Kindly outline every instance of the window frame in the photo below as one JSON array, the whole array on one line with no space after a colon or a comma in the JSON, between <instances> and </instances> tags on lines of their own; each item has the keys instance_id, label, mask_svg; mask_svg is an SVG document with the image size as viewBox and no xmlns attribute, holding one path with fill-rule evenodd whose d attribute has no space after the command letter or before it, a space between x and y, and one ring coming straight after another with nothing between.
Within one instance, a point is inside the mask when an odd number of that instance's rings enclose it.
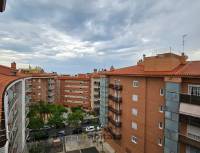
<instances>
[{"instance_id":1,"label":"window frame","mask_svg":"<svg viewBox=\"0 0 200 153\"><path fill-rule=\"evenodd\" d=\"M138 138L135 136L131 136L131 142L137 144L138 142ZM134 139L133 140L133 138L134 138Z\"/></svg>"},{"instance_id":2,"label":"window frame","mask_svg":"<svg viewBox=\"0 0 200 153\"><path fill-rule=\"evenodd\" d=\"M135 80L133 80L133 87L135 88L139 87L139 81Z\"/></svg>"},{"instance_id":3,"label":"window frame","mask_svg":"<svg viewBox=\"0 0 200 153\"><path fill-rule=\"evenodd\" d=\"M160 88L160 96L164 96L165 95L165 91L164 88Z\"/></svg>"}]
</instances>

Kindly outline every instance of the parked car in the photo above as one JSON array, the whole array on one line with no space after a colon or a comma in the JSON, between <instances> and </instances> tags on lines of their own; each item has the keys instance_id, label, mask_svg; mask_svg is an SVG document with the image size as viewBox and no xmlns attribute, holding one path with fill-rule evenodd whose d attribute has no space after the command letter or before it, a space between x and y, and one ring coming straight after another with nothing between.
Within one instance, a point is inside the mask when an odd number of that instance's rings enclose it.
<instances>
[{"instance_id":1,"label":"parked car","mask_svg":"<svg viewBox=\"0 0 200 153\"><path fill-rule=\"evenodd\" d=\"M95 127L93 126L89 126L87 127L86 128L86 132L91 132L95 131Z\"/></svg>"},{"instance_id":2,"label":"parked car","mask_svg":"<svg viewBox=\"0 0 200 153\"><path fill-rule=\"evenodd\" d=\"M66 131L62 130L57 133L58 137L62 137L65 136L65 132Z\"/></svg>"},{"instance_id":3,"label":"parked car","mask_svg":"<svg viewBox=\"0 0 200 153\"><path fill-rule=\"evenodd\" d=\"M97 126L96 129L98 131L100 131L102 128L99 126Z\"/></svg>"},{"instance_id":4,"label":"parked car","mask_svg":"<svg viewBox=\"0 0 200 153\"><path fill-rule=\"evenodd\" d=\"M47 126L49 125L44 125L42 129L48 130L52 128L53 127Z\"/></svg>"}]
</instances>

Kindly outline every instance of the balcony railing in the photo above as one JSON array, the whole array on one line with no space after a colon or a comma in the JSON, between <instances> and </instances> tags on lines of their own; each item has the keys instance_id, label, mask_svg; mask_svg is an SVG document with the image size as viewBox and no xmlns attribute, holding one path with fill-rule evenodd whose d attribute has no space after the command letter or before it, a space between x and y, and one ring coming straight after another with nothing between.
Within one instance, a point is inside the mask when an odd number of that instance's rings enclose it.
<instances>
[{"instance_id":1,"label":"balcony railing","mask_svg":"<svg viewBox=\"0 0 200 153\"><path fill-rule=\"evenodd\" d=\"M53 101L54 103L54 98L48 98L48 102L52 103Z\"/></svg>"},{"instance_id":2,"label":"balcony railing","mask_svg":"<svg viewBox=\"0 0 200 153\"><path fill-rule=\"evenodd\" d=\"M55 86L51 85L52 86L48 86L48 90L54 90L55 88Z\"/></svg>"},{"instance_id":3,"label":"balcony railing","mask_svg":"<svg viewBox=\"0 0 200 153\"><path fill-rule=\"evenodd\" d=\"M100 98L100 94L96 94L95 96L94 94L94 98L99 99Z\"/></svg>"},{"instance_id":4,"label":"balcony railing","mask_svg":"<svg viewBox=\"0 0 200 153\"><path fill-rule=\"evenodd\" d=\"M99 104L100 102L100 100L94 100L95 105L96 104Z\"/></svg>"},{"instance_id":5,"label":"balcony railing","mask_svg":"<svg viewBox=\"0 0 200 153\"><path fill-rule=\"evenodd\" d=\"M122 115L121 114L122 111L117 109L115 109L111 106L108 106L108 110L109 110L118 115Z\"/></svg>"},{"instance_id":6,"label":"balcony railing","mask_svg":"<svg viewBox=\"0 0 200 153\"><path fill-rule=\"evenodd\" d=\"M121 91L122 89L122 85L114 84L109 84L109 88L112 88L110 89Z\"/></svg>"},{"instance_id":7,"label":"balcony railing","mask_svg":"<svg viewBox=\"0 0 200 153\"><path fill-rule=\"evenodd\" d=\"M108 116L108 121L111 123L116 127L121 127L121 122L119 121L114 120L111 116Z\"/></svg>"},{"instance_id":8,"label":"balcony railing","mask_svg":"<svg viewBox=\"0 0 200 153\"><path fill-rule=\"evenodd\" d=\"M117 139L115 140L119 139L117 140L121 139L121 134L120 133L116 133L109 127L108 126L107 131L112 135L113 139Z\"/></svg>"},{"instance_id":9,"label":"balcony railing","mask_svg":"<svg viewBox=\"0 0 200 153\"><path fill-rule=\"evenodd\" d=\"M179 118L180 117L179 121L180 119L180 122L186 123L197 127L200 127L200 119L197 117L189 116L184 114L180 114Z\"/></svg>"},{"instance_id":10,"label":"balcony railing","mask_svg":"<svg viewBox=\"0 0 200 153\"><path fill-rule=\"evenodd\" d=\"M193 146L200 149L200 137L192 134L182 135L184 134L179 134L179 138L180 142L181 142L185 144Z\"/></svg>"},{"instance_id":11,"label":"balcony railing","mask_svg":"<svg viewBox=\"0 0 200 153\"><path fill-rule=\"evenodd\" d=\"M94 82L94 85L100 86L100 82Z\"/></svg>"},{"instance_id":12,"label":"balcony railing","mask_svg":"<svg viewBox=\"0 0 200 153\"><path fill-rule=\"evenodd\" d=\"M200 96L191 95L185 94L180 94L180 102L187 103L189 104L200 105Z\"/></svg>"},{"instance_id":13,"label":"balcony railing","mask_svg":"<svg viewBox=\"0 0 200 153\"><path fill-rule=\"evenodd\" d=\"M122 101L122 97L117 97L110 95L109 94L108 98L113 101L119 103L123 102Z\"/></svg>"},{"instance_id":14,"label":"balcony railing","mask_svg":"<svg viewBox=\"0 0 200 153\"><path fill-rule=\"evenodd\" d=\"M55 93L53 92L48 92L48 97L51 97L55 95Z\"/></svg>"}]
</instances>

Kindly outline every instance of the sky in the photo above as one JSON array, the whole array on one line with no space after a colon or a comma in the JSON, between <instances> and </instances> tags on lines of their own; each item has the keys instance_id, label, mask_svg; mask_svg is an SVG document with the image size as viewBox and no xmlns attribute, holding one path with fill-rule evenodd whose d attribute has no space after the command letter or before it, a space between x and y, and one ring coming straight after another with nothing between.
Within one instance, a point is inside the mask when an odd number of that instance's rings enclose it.
<instances>
[{"instance_id":1,"label":"sky","mask_svg":"<svg viewBox=\"0 0 200 153\"><path fill-rule=\"evenodd\" d=\"M9 65L13 61L17 62L18 67L28 67L29 64L35 66L40 66L49 72L55 72L69 74L92 72L94 68L100 69L105 68L109 68L113 65L116 68L128 66L136 64L144 53L148 56L155 55L159 53L170 52L170 48L173 53L179 54L183 52L182 41L182 35L187 34L185 38L185 52L189 57L190 60L200 60L200 0L177 0L179 1L170 0L80 0L7 0L6 12L0 13L0 64L5 65Z\"/></svg>"}]
</instances>

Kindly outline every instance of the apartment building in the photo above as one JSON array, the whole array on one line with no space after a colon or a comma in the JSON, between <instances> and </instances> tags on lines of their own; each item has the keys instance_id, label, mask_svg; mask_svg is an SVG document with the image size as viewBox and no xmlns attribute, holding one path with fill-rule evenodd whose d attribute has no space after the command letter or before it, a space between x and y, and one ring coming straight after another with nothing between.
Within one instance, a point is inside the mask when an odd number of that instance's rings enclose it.
<instances>
[{"instance_id":1,"label":"apartment building","mask_svg":"<svg viewBox=\"0 0 200 153\"><path fill-rule=\"evenodd\" d=\"M3 12L5 10L6 4L6 0L0 0L0 12Z\"/></svg>"},{"instance_id":2,"label":"apartment building","mask_svg":"<svg viewBox=\"0 0 200 153\"><path fill-rule=\"evenodd\" d=\"M71 76L59 76L58 78L60 90L59 97L60 95L60 103L67 107L78 107L78 106L82 107L86 109L90 109L91 107L90 99L91 95L90 96L91 91L89 90L91 90L90 85L91 87L90 79L90 75L86 74L77 74L79 75Z\"/></svg>"},{"instance_id":3,"label":"apartment building","mask_svg":"<svg viewBox=\"0 0 200 153\"><path fill-rule=\"evenodd\" d=\"M92 110L96 112L97 115L99 115L100 105L100 74L97 72L95 72L91 74L91 106Z\"/></svg>"},{"instance_id":4,"label":"apartment building","mask_svg":"<svg viewBox=\"0 0 200 153\"><path fill-rule=\"evenodd\" d=\"M50 103L54 103L57 102L58 98L56 93L57 91L57 82L56 84L57 78L57 74L55 73L47 73L42 70L38 71L31 72L33 71L30 70L22 70L18 73L31 76L31 78L27 84L26 84L28 87L29 88L28 93L29 93L31 102L37 102L41 101Z\"/></svg>"},{"instance_id":5,"label":"apartment building","mask_svg":"<svg viewBox=\"0 0 200 153\"><path fill-rule=\"evenodd\" d=\"M27 93L25 88L27 80L30 78L28 77L21 76L17 74L16 65L15 63L11 63L11 68L0 65L0 153L21 153L26 151L26 139L28 136L28 129L26 128L29 122L29 121L26 115L27 115L29 110L28 103L29 102L26 96Z\"/></svg>"},{"instance_id":6,"label":"apartment building","mask_svg":"<svg viewBox=\"0 0 200 153\"><path fill-rule=\"evenodd\" d=\"M200 101L200 61L187 61L187 57L183 53L181 56L171 53L167 53L163 54L159 54L156 56L148 57L144 56L143 59L138 61L137 65L113 70L106 73L101 78L101 94L100 117L101 122L106 128L106 134L110 135L113 138L105 140L114 148L116 153L196 153L200 151Z\"/></svg>"}]
</instances>

